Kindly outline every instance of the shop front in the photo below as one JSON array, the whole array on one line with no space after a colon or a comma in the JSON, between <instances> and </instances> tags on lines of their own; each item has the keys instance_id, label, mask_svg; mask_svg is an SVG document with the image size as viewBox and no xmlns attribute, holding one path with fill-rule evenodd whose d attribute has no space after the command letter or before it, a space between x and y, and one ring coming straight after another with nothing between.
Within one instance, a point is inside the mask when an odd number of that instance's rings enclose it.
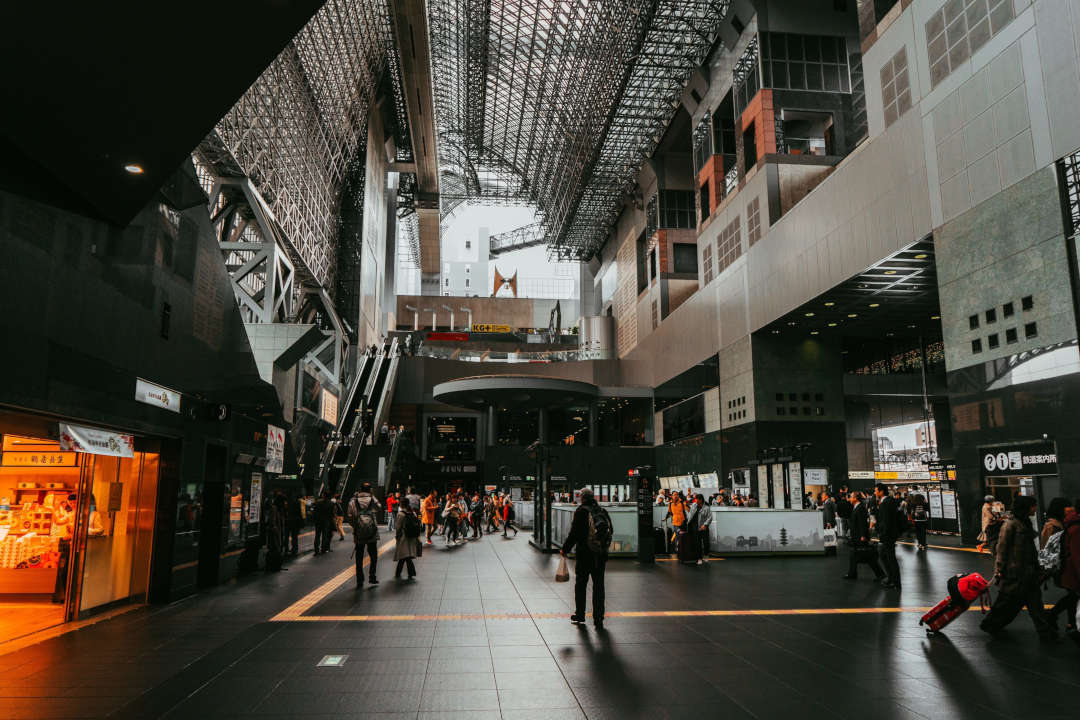
<instances>
[{"instance_id":1,"label":"shop front","mask_svg":"<svg viewBox=\"0 0 1080 720\"><path fill-rule=\"evenodd\" d=\"M145 602L150 584L160 459L158 442L123 433L27 416L24 428L6 421L0 436L0 642L80 618L126 601Z\"/></svg>"}]
</instances>

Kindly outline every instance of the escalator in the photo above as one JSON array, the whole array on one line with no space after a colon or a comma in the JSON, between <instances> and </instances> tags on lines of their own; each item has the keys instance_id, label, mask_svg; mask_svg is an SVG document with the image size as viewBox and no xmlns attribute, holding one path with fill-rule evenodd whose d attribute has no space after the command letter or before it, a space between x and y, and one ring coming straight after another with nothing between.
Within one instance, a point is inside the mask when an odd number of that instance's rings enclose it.
<instances>
[{"instance_id":1,"label":"escalator","mask_svg":"<svg viewBox=\"0 0 1080 720\"><path fill-rule=\"evenodd\" d=\"M400 360L398 339L394 338L389 347L384 346L374 358L374 362L366 383L362 399L362 413L358 415L349 433L342 438L348 450L335 489L344 498L350 497L355 490L357 476L352 472L358 461L362 447L366 444L373 444L377 441L379 429L388 413ZM338 462L344 449L338 453Z\"/></svg>"},{"instance_id":2,"label":"escalator","mask_svg":"<svg viewBox=\"0 0 1080 720\"><path fill-rule=\"evenodd\" d=\"M364 407L363 394L378 357L366 354L361 358L359 367L345 396L345 402L340 408L337 425L321 454L317 493L320 493L329 486L334 485L330 481L335 462L342 446L355 430L353 426L359 427L359 421L362 417Z\"/></svg>"}]
</instances>

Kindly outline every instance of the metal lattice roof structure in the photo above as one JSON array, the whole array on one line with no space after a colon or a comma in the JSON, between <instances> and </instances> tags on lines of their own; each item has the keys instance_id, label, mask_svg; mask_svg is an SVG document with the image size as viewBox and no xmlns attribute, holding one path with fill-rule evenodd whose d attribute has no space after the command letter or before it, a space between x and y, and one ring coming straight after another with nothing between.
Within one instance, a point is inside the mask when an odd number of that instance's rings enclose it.
<instances>
[{"instance_id":1,"label":"metal lattice roof structure","mask_svg":"<svg viewBox=\"0 0 1080 720\"><path fill-rule=\"evenodd\" d=\"M552 253L564 257L589 258L600 249L644 160L654 151L678 106L687 81L713 45L730 0L429 0L429 22L440 157L443 210L462 202L524 202L537 206Z\"/></svg>"},{"instance_id":2,"label":"metal lattice roof structure","mask_svg":"<svg viewBox=\"0 0 1080 720\"><path fill-rule=\"evenodd\" d=\"M386 3L379 0L328 0L231 109L196 153L216 175L248 177L265 200L315 282L332 288L339 241L339 211L343 186L352 162L365 148L368 111L383 76L399 83ZM395 87L396 140L399 160L410 159L406 116L399 89Z\"/></svg>"}]
</instances>

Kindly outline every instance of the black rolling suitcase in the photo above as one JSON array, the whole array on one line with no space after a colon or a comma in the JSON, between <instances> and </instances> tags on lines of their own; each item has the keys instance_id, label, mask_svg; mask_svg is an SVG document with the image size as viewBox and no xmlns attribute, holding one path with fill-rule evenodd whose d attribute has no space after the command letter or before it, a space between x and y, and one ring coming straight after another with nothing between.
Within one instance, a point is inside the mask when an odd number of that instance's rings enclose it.
<instances>
[{"instance_id":1,"label":"black rolling suitcase","mask_svg":"<svg viewBox=\"0 0 1080 720\"><path fill-rule=\"evenodd\" d=\"M678 547L677 551L678 561L681 563L695 564L699 558L699 551L697 538L695 534L687 531L683 531L678 533Z\"/></svg>"}]
</instances>

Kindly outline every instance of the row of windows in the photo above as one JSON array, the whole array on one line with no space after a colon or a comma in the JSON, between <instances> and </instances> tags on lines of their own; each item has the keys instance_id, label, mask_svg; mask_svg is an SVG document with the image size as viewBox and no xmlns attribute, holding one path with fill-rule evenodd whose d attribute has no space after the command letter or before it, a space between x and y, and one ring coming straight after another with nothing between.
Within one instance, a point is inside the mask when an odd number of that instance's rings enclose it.
<instances>
[{"instance_id":1,"label":"row of windows","mask_svg":"<svg viewBox=\"0 0 1080 720\"><path fill-rule=\"evenodd\" d=\"M906 49L902 47L880 70L885 127L889 127L894 122L912 106Z\"/></svg>"},{"instance_id":2,"label":"row of windows","mask_svg":"<svg viewBox=\"0 0 1080 720\"><path fill-rule=\"evenodd\" d=\"M716 267L716 273L720 274L736 260L741 254L740 225L740 219L737 215L724 229L717 238Z\"/></svg>"},{"instance_id":3,"label":"row of windows","mask_svg":"<svg viewBox=\"0 0 1080 720\"><path fill-rule=\"evenodd\" d=\"M754 197L747 206L748 232L748 242L751 247L761 238L760 207L759 197Z\"/></svg>"},{"instance_id":4,"label":"row of windows","mask_svg":"<svg viewBox=\"0 0 1080 720\"><path fill-rule=\"evenodd\" d=\"M712 247L710 243L704 247L702 255L703 277L703 284L706 285L710 283L713 278L713 258Z\"/></svg>"},{"instance_id":5,"label":"row of windows","mask_svg":"<svg viewBox=\"0 0 1080 720\"><path fill-rule=\"evenodd\" d=\"M741 396L732 400L728 400L727 405L728 409L742 406L746 404L746 396Z\"/></svg>"},{"instance_id":6,"label":"row of windows","mask_svg":"<svg viewBox=\"0 0 1080 720\"><path fill-rule=\"evenodd\" d=\"M936 86L1010 22L1015 17L1011 0L949 0L925 23L925 28L932 87Z\"/></svg>"},{"instance_id":7,"label":"row of windows","mask_svg":"<svg viewBox=\"0 0 1080 720\"><path fill-rule=\"evenodd\" d=\"M803 416L811 416L812 413L815 416L825 416L825 411L824 407L818 406L812 409L808 405L801 408ZM780 406L776 407L776 415L781 416L789 415L794 416L799 415L800 408L794 406L787 408Z\"/></svg>"},{"instance_id":8,"label":"row of windows","mask_svg":"<svg viewBox=\"0 0 1080 720\"><path fill-rule=\"evenodd\" d=\"M1002 305L1001 309L1003 318L1010 318L1014 316L1015 312L1015 304L1011 301ZM991 308L984 311L983 316L987 325L997 322L997 308ZM1031 311L1034 307L1034 301L1032 295L1021 297L1021 308L1024 312ZM976 313L969 316L969 329L974 330L980 328L980 314Z\"/></svg>"},{"instance_id":9,"label":"row of windows","mask_svg":"<svg viewBox=\"0 0 1080 720\"><path fill-rule=\"evenodd\" d=\"M786 394L786 402L796 402L799 398L799 394L792 392ZM823 393L814 393L813 398L815 402L824 402L824 397ZM810 392L803 392L800 399L804 402L809 402L811 397ZM785 402L785 393L776 393L775 398L777 402Z\"/></svg>"},{"instance_id":10,"label":"row of windows","mask_svg":"<svg viewBox=\"0 0 1080 720\"><path fill-rule=\"evenodd\" d=\"M1038 336L1037 322L1025 323L1023 327L1025 339L1032 339ZM1000 345L1000 337L999 333L992 333L986 337L986 347L990 350L997 349ZM1012 344L1018 342L1018 328L1007 328L1004 334L1006 344ZM971 349L974 354L981 353L983 350L982 338L977 338L971 341Z\"/></svg>"},{"instance_id":11,"label":"row of windows","mask_svg":"<svg viewBox=\"0 0 1080 720\"><path fill-rule=\"evenodd\" d=\"M728 422L732 421L745 418L747 414L747 410L741 410L732 413L728 413Z\"/></svg>"},{"instance_id":12,"label":"row of windows","mask_svg":"<svg viewBox=\"0 0 1080 720\"><path fill-rule=\"evenodd\" d=\"M803 35L787 33L763 32L759 35L763 86L769 88L849 93L851 86L845 38L840 37Z\"/></svg>"},{"instance_id":13,"label":"row of windows","mask_svg":"<svg viewBox=\"0 0 1080 720\"><path fill-rule=\"evenodd\" d=\"M691 229L696 227L696 212L694 190L660 190L650 198L647 208L647 236L651 237L657 229Z\"/></svg>"}]
</instances>

